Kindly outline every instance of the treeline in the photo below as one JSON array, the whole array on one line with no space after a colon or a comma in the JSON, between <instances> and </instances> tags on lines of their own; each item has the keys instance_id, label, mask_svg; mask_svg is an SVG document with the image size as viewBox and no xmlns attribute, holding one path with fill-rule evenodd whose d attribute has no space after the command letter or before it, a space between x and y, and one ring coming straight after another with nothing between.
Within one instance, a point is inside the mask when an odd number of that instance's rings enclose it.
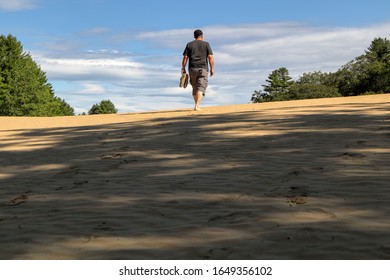
<instances>
[{"instance_id":1,"label":"treeline","mask_svg":"<svg viewBox=\"0 0 390 280\"><path fill-rule=\"evenodd\" d=\"M64 100L56 97L52 86L48 81L45 73L41 70L39 65L34 61L29 53L24 52L22 44L12 35L5 36L1 34L0 39L0 116L70 116L74 115L74 109ZM110 100L104 100L97 104L93 105L87 114L112 114L118 111Z\"/></svg>"},{"instance_id":2,"label":"treeline","mask_svg":"<svg viewBox=\"0 0 390 280\"><path fill-rule=\"evenodd\" d=\"M293 81L289 74L288 69L284 67L275 70L270 73L262 90L254 91L251 101L255 103L273 101L278 101L319 98L349 96L353 96L365 94L384 93L390 93L390 42L385 38L375 38L364 54L357 57L343 66L336 73L323 73L319 71L304 73L297 81Z\"/></svg>"}]
</instances>

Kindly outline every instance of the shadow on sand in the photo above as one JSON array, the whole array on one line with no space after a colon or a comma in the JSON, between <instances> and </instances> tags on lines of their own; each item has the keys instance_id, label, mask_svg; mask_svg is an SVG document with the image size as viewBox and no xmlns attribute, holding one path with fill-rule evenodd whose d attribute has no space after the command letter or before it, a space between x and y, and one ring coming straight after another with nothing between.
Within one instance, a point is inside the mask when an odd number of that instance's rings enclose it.
<instances>
[{"instance_id":1,"label":"shadow on sand","mask_svg":"<svg viewBox=\"0 0 390 280\"><path fill-rule=\"evenodd\" d=\"M373 104L369 107L352 103L349 110L334 110L329 112L320 106L310 107L310 111L301 114L297 108L287 108L293 113L285 115L278 114L277 109L227 114L203 114L97 126L13 131L14 137L0 144L0 213L0 259L354 259L390 259L390 199L389 153L390 143L389 104ZM26 149L11 149L16 145L24 145Z\"/></svg>"}]
</instances>

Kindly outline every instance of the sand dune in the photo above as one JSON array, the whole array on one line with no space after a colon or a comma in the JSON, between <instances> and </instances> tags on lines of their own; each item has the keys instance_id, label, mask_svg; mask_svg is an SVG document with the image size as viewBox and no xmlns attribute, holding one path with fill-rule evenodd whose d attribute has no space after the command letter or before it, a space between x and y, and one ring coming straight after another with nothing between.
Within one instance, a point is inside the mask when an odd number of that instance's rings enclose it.
<instances>
[{"instance_id":1,"label":"sand dune","mask_svg":"<svg viewBox=\"0 0 390 280\"><path fill-rule=\"evenodd\" d=\"M390 95L368 96L217 107L210 107L198 112L186 110L110 115L45 118L24 118L0 117L0 259L390 259Z\"/></svg>"}]
</instances>

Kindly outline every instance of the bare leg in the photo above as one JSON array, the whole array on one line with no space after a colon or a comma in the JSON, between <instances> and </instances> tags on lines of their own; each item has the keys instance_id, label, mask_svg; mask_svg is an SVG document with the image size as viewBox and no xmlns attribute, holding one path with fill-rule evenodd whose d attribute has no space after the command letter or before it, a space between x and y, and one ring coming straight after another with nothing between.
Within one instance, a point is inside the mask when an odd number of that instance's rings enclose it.
<instances>
[{"instance_id":1,"label":"bare leg","mask_svg":"<svg viewBox=\"0 0 390 280\"><path fill-rule=\"evenodd\" d=\"M202 99L203 95L204 94L200 91L197 91L195 95L193 95L194 101L195 101L195 105L194 110L201 110L200 107L200 103Z\"/></svg>"}]
</instances>

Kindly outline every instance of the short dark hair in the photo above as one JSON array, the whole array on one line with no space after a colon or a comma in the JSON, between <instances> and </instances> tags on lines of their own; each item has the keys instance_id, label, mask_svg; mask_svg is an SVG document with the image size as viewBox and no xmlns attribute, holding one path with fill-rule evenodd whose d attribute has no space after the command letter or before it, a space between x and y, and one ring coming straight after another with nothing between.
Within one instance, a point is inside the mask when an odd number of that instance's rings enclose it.
<instances>
[{"instance_id":1,"label":"short dark hair","mask_svg":"<svg viewBox=\"0 0 390 280\"><path fill-rule=\"evenodd\" d=\"M197 29L197 30L194 31L194 37L197 38L203 36L203 34L202 30Z\"/></svg>"}]
</instances>

